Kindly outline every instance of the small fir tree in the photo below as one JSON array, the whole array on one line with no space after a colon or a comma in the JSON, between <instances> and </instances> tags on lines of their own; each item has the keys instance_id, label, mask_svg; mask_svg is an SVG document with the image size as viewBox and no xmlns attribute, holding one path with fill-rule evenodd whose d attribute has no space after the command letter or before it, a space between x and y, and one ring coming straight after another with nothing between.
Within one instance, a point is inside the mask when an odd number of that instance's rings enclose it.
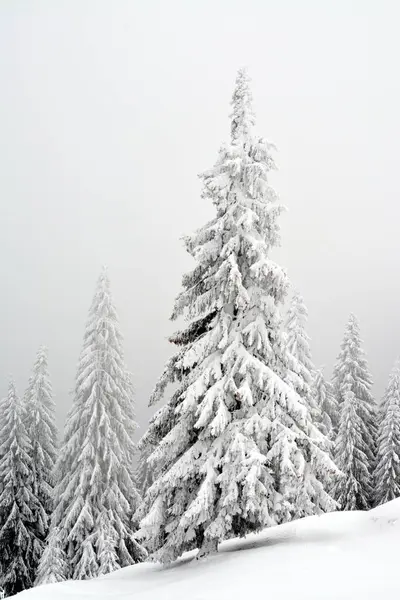
<instances>
[{"instance_id":1,"label":"small fir tree","mask_svg":"<svg viewBox=\"0 0 400 600\"><path fill-rule=\"evenodd\" d=\"M66 544L59 529L55 527L50 530L47 541L39 566L35 582L35 585L40 585L50 583L57 583L65 580L68 568L65 551Z\"/></svg>"},{"instance_id":2,"label":"small fir tree","mask_svg":"<svg viewBox=\"0 0 400 600\"><path fill-rule=\"evenodd\" d=\"M323 486L324 479L336 473L335 466L319 445L323 438L312 424L308 410L292 387L286 383L288 368L279 309L285 297L288 284L285 272L269 257L270 249L278 243L279 231L277 220L282 208L275 203L276 196L268 182L269 171L274 167L270 144L252 135L254 121L248 76L242 69L238 75L232 101L231 144L222 148L215 167L202 175L205 199L213 201L217 216L192 235L185 237L186 248L198 265L183 278L183 290L177 298L172 318L185 316L189 322L186 328L172 337L179 350L168 362L151 399L151 404L161 400L169 383L176 383L177 389L153 418L141 444L152 443L155 449L149 459L150 466L156 466L156 479L147 491L140 513L142 517L140 535L152 552L151 559L170 562L188 550L199 547L201 556L217 549L220 540L241 535L290 518L333 508L335 504Z\"/></svg>"},{"instance_id":3,"label":"small fir tree","mask_svg":"<svg viewBox=\"0 0 400 600\"><path fill-rule=\"evenodd\" d=\"M333 376L333 384L340 411L342 411L344 400L349 391L349 385L356 400L353 404L363 425L360 429L363 440L362 449L366 456L366 468L371 478L375 466L377 431L377 418L375 401L371 393L372 380L364 353L362 349L358 322L355 316L351 314L345 330L344 337ZM369 508L373 503L373 498L367 494L367 489L372 491L372 484L369 480L360 483L364 488L364 496L369 498Z\"/></svg>"},{"instance_id":4,"label":"small fir tree","mask_svg":"<svg viewBox=\"0 0 400 600\"><path fill-rule=\"evenodd\" d=\"M308 316L308 312L302 296L294 290L287 314L286 321L286 341L290 368L288 378L292 385L306 405L314 422L319 426L322 421L322 416L313 394L313 377L315 370L311 356L310 343L310 339L306 332L306 325ZM325 428L320 426L321 431Z\"/></svg>"},{"instance_id":5,"label":"small fir tree","mask_svg":"<svg viewBox=\"0 0 400 600\"><path fill-rule=\"evenodd\" d=\"M343 398L341 409L339 430L335 450L335 459L337 464L344 476L339 479L334 489L334 494L342 510L368 510L370 506L370 500L372 496L371 474L369 470L369 449L365 443L366 426L360 414L360 401L353 391L355 384L351 373L347 373L341 389Z\"/></svg>"},{"instance_id":6,"label":"small fir tree","mask_svg":"<svg viewBox=\"0 0 400 600\"><path fill-rule=\"evenodd\" d=\"M52 393L52 389L48 369L47 349L41 346L38 351L32 374L24 398L25 424L30 443L30 456L33 467L33 492L39 501L44 510L37 515L35 519L40 520L40 514L44 514L47 518L39 525L45 537L48 535L49 522L53 509L53 479L57 448L57 429L55 423L55 411Z\"/></svg>"},{"instance_id":7,"label":"small fir tree","mask_svg":"<svg viewBox=\"0 0 400 600\"><path fill-rule=\"evenodd\" d=\"M36 573L37 564L43 549L43 534L42 525L45 521L46 515L33 491L33 468L30 444L24 424L22 403L16 392L14 384L12 380L9 385L7 397L2 400L0 408L1 417L0 426L0 480L1 484L0 505L1 585L5 590L8 597L32 586Z\"/></svg>"},{"instance_id":8,"label":"small fir tree","mask_svg":"<svg viewBox=\"0 0 400 600\"><path fill-rule=\"evenodd\" d=\"M382 411L378 437L377 463L375 470L375 501L377 505L387 502L396 498L400 497L400 362L398 359L391 373L382 405Z\"/></svg>"},{"instance_id":9,"label":"small fir tree","mask_svg":"<svg viewBox=\"0 0 400 600\"><path fill-rule=\"evenodd\" d=\"M64 534L60 540L67 567L62 576L69 579L87 579L109 570L115 566L124 567L144 559L146 552L134 538L136 524L133 516L139 504L140 497L134 485L133 470L133 457L135 450L133 439L135 427L131 378L125 367L118 319L111 295L108 276L105 268L101 274L90 310L77 372L73 406L66 423L64 440L57 465L57 482L55 492L56 505L51 525ZM43 566L42 582L48 579ZM48 568L51 574L53 567L50 560ZM108 525L105 526L104 515L107 515Z\"/></svg>"}]
</instances>

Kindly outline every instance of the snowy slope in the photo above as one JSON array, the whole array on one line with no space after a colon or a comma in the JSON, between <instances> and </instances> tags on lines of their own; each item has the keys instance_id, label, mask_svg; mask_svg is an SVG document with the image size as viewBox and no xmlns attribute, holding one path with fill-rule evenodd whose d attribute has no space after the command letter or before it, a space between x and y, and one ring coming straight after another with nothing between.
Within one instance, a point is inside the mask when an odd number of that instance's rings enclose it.
<instances>
[{"instance_id":1,"label":"snowy slope","mask_svg":"<svg viewBox=\"0 0 400 600\"><path fill-rule=\"evenodd\" d=\"M95 600L123 600L131 598L138 600L245 600L259 597L275 600L364 600L382 598L387 600L400 598L400 578L396 575L398 568L398 550L400 546L400 498L367 513L359 512L332 513L318 517L312 517L266 530L260 534L249 536L245 539L228 541L221 545L220 554L201 561L193 560L194 554L189 554L168 568L152 564L143 564L117 571L111 575L94 580L42 586L16 595L23 600Z\"/></svg>"}]
</instances>

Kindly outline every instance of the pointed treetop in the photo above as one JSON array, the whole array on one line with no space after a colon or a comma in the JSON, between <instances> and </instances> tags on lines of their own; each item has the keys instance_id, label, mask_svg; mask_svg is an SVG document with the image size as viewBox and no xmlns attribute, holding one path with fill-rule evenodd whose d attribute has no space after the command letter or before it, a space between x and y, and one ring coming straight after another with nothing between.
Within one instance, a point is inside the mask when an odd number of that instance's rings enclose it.
<instances>
[{"instance_id":1,"label":"pointed treetop","mask_svg":"<svg viewBox=\"0 0 400 600\"><path fill-rule=\"evenodd\" d=\"M233 107L233 111L231 115L232 122L231 125L231 133L232 143L246 142L251 135L251 130L255 123L255 118L252 106L252 95L250 89L250 79L246 68L242 68L238 71L231 103Z\"/></svg>"},{"instance_id":2,"label":"pointed treetop","mask_svg":"<svg viewBox=\"0 0 400 600\"><path fill-rule=\"evenodd\" d=\"M400 356L398 357L397 357L393 365L389 378L389 383L391 380L396 381L397 381L400 375Z\"/></svg>"},{"instance_id":3,"label":"pointed treetop","mask_svg":"<svg viewBox=\"0 0 400 600\"><path fill-rule=\"evenodd\" d=\"M16 387L14 379L12 375L9 376L8 393L8 397L11 398L16 398L17 396Z\"/></svg>"},{"instance_id":4,"label":"pointed treetop","mask_svg":"<svg viewBox=\"0 0 400 600\"><path fill-rule=\"evenodd\" d=\"M98 287L104 287L108 288L110 284L109 276L108 273L108 269L106 265L103 265L101 269L100 275L98 279Z\"/></svg>"},{"instance_id":5,"label":"pointed treetop","mask_svg":"<svg viewBox=\"0 0 400 600\"><path fill-rule=\"evenodd\" d=\"M302 296L295 288L288 309L286 319L286 326L288 334L288 338L287 342L289 351L296 359L301 361L304 366L310 371L310 376L314 369L311 359L311 353L309 345L310 340L305 330L308 317L308 312Z\"/></svg>"},{"instance_id":6,"label":"pointed treetop","mask_svg":"<svg viewBox=\"0 0 400 600\"><path fill-rule=\"evenodd\" d=\"M398 391L400 392L399 386L400 382L400 356L395 361L389 377L389 383L387 388L385 392L385 396L392 393L393 396L393 392Z\"/></svg>"},{"instance_id":7,"label":"pointed treetop","mask_svg":"<svg viewBox=\"0 0 400 600\"><path fill-rule=\"evenodd\" d=\"M38 365L45 365L47 364L48 356L48 350L46 346L45 345L41 345L38 349L36 357L36 361L35 366Z\"/></svg>"},{"instance_id":8,"label":"pointed treetop","mask_svg":"<svg viewBox=\"0 0 400 600\"><path fill-rule=\"evenodd\" d=\"M30 450L32 462L34 466L34 475L36 488L41 490L41 500L49 516L52 510L52 496L53 472L57 451L57 429L55 423L55 408L52 387L48 367L48 349L43 345L38 348L27 388L24 395L24 417L26 429L31 441L31 446Z\"/></svg>"},{"instance_id":9,"label":"pointed treetop","mask_svg":"<svg viewBox=\"0 0 400 600\"><path fill-rule=\"evenodd\" d=\"M89 313L93 316L96 314L100 317L100 314L105 314L109 311L111 311L115 317L113 303L110 280L107 267L103 266L97 281L95 291Z\"/></svg>"},{"instance_id":10,"label":"pointed treetop","mask_svg":"<svg viewBox=\"0 0 400 600\"><path fill-rule=\"evenodd\" d=\"M378 433L377 454L374 473L375 493L375 499L376 506L400 497L400 361L397 359L390 374L388 384L380 408L380 421Z\"/></svg>"},{"instance_id":11,"label":"pointed treetop","mask_svg":"<svg viewBox=\"0 0 400 600\"><path fill-rule=\"evenodd\" d=\"M346 332L348 333L352 332L358 336L360 335L360 326L359 321L355 314L354 313L350 313L347 325L346 326Z\"/></svg>"},{"instance_id":12,"label":"pointed treetop","mask_svg":"<svg viewBox=\"0 0 400 600\"><path fill-rule=\"evenodd\" d=\"M380 413L382 416L382 420L389 401L398 394L400 399L400 356L395 361L389 376L389 381L383 397L383 399L380 405Z\"/></svg>"},{"instance_id":13,"label":"pointed treetop","mask_svg":"<svg viewBox=\"0 0 400 600\"><path fill-rule=\"evenodd\" d=\"M304 298L295 287L293 290L291 302L288 313L296 313L297 319L303 322L307 320L308 316L308 311L304 302Z\"/></svg>"}]
</instances>

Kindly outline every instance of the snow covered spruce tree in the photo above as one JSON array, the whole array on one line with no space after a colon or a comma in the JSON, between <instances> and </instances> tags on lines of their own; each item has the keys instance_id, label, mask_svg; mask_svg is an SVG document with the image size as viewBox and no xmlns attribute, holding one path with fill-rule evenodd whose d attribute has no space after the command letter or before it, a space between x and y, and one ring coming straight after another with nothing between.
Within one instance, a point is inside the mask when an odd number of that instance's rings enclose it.
<instances>
[{"instance_id":1,"label":"snow covered spruce tree","mask_svg":"<svg viewBox=\"0 0 400 600\"><path fill-rule=\"evenodd\" d=\"M55 527L50 530L45 548L40 561L35 581L35 585L41 585L45 583L56 583L65 580L69 570L66 558L65 550L66 544L58 528Z\"/></svg>"},{"instance_id":2,"label":"snow covered spruce tree","mask_svg":"<svg viewBox=\"0 0 400 600\"><path fill-rule=\"evenodd\" d=\"M361 496L366 500L365 508L371 507L373 502L372 494L372 477L376 455L377 421L375 402L371 393L372 379L368 369L366 358L361 346L361 341L358 322L355 316L351 314L346 328L337 363L334 369L333 382L336 397L339 403L340 413L344 412L344 402L347 397L354 397L354 401L350 404L357 413L357 427L362 438L359 450L363 453L359 459L365 461L366 472L357 470L354 476L358 473L361 478L358 482L362 490ZM343 452L340 448L336 452L339 467L345 472L346 466L339 457ZM340 421L340 427L344 421L341 414ZM360 500L359 507L363 504L365 500ZM347 406L347 413L351 412Z\"/></svg>"},{"instance_id":3,"label":"snow covered spruce tree","mask_svg":"<svg viewBox=\"0 0 400 600\"><path fill-rule=\"evenodd\" d=\"M368 510L371 506L371 500L373 491L371 475L369 465L370 451L365 442L366 426L361 416L362 411L359 399L354 392L354 380L350 371L346 376L341 388L342 400L339 429L335 449L335 459L336 463L344 475L337 483L334 489L334 494L342 510Z\"/></svg>"},{"instance_id":4,"label":"snow covered spruce tree","mask_svg":"<svg viewBox=\"0 0 400 600\"><path fill-rule=\"evenodd\" d=\"M0 537L1 558L0 565L0 584L5 590L7 597L33 586L37 565L43 549L43 524L46 520L46 515L33 491L32 464L30 444L24 424L22 403L16 392L14 382L10 381L7 397L1 401L0 410Z\"/></svg>"},{"instance_id":5,"label":"snow covered spruce tree","mask_svg":"<svg viewBox=\"0 0 400 600\"><path fill-rule=\"evenodd\" d=\"M24 397L24 418L28 437L30 441L29 451L33 470L33 492L43 508L46 519L40 526L44 533L43 542L48 533L50 517L53 509L53 478L57 447L57 429L55 423L54 404L52 394L52 389L48 369L47 349L41 346L38 351L32 374L29 380L28 388ZM38 521L43 513L42 509L37 516Z\"/></svg>"},{"instance_id":6,"label":"snow covered spruce tree","mask_svg":"<svg viewBox=\"0 0 400 600\"><path fill-rule=\"evenodd\" d=\"M310 341L305 329L308 316L308 312L302 296L294 290L287 314L286 321L286 344L288 353L289 369L288 377L289 381L306 405L314 422L319 426L322 421L322 416L313 394L313 377L315 369L311 358Z\"/></svg>"},{"instance_id":7,"label":"snow covered spruce tree","mask_svg":"<svg viewBox=\"0 0 400 600\"><path fill-rule=\"evenodd\" d=\"M321 415L321 420L319 427L324 434L331 440L335 439L338 431L339 419L339 406L334 393L331 383L326 381L322 370L316 370L314 374L313 383L313 395L316 403L319 408Z\"/></svg>"},{"instance_id":8,"label":"snow covered spruce tree","mask_svg":"<svg viewBox=\"0 0 400 600\"><path fill-rule=\"evenodd\" d=\"M381 414L381 420L379 425L377 459L375 473L375 501L376 505L382 504L396 498L400 497L400 362L398 359L391 373L382 405Z\"/></svg>"},{"instance_id":9,"label":"snow covered spruce tree","mask_svg":"<svg viewBox=\"0 0 400 600\"><path fill-rule=\"evenodd\" d=\"M108 276L105 268L101 274L90 310L77 372L73 406L66 423L64 439L57 465L57 479L55 491L55 508L52 521L53 533L52 542L62 553L55 557L57 564L53 564L52 557L46 554L47 570L42 563L40 571L40 582L51 581L56 571L58 578L86 579L141 561L147 554L134 538L135 526L133 515L137 508L140 498L133 481L133 457L135 449L133 439L135 427L131 378L125 367L117 314L112 301Z\"/></svg>"},{"instance_id":10,"label":"snow covered spruce tree","mask_svg":"<svg viewBox=\"0 0 400 600\"><path fill-rule=\"evenodd\" d=\"M287 373L286 352L282 337L280 310L289 285L285 273L268 255L279 239L278 216L282 210L268 181L268 173L274 167L270 144L252 134L254 122L248 76L243 69L238 74L232 102L231 143L222 148L215 167L202 175L204 187L203 198L215 204L216 216L203 227L185 238L186 249L198 264L183 279L183 290L177 298L171 318L186 317L188 326L170 338L179 349L168 362L151 398L151 404L163 399L168 383L174 382L178 388L153 418L142 442L156 445L148 462L157 466L157 477L145 496L141 510L140 539L144 539L153 560L171 562L187 550L199 548L199 557L217 549L219 541L234 536L239 536L294 517L332 509L336 505L324 489L324 478L336 476L336 467L319 445L323 437L313 425L308 411L295 391L285 381Z\"/></svg>"}]
</instances>

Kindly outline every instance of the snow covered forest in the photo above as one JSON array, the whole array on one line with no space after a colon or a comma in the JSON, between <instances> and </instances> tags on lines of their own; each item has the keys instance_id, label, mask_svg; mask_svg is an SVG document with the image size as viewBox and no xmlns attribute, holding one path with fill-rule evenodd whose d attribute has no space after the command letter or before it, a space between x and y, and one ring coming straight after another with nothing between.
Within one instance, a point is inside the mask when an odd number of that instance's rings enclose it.
<instances>
[{"instance_id":1,"label":"snow covered forest","mask_svg":"<svg viewBox=\"0 0 400 600\"><path fill-rule=\"evenodd\" d=\"M259 134L253 109L251 82L246 69L238 70L230 107L230 132L212 167L201 174L202 200L213 206L215 217L184 237L185 248L192 260L192 269L183 275L170 318L178 324L170 339L171 353L149 399L135 397L134 380L125 361L123 341L107 268L101 271L90 307L77 367L72 404L63 432L57 431L47 348L39 348L25 392L20 396L12 379L0 404L0 584L8 597L33 586L69 580L91 579L143 561L171 563L188 551L196 551L199 559L218 551L219 543L301 518L338 510L366 511L400 496L400 361L394 363L383 398L373 398L370 372L357 317L350 312L332 376L314 363L307 328L308 311L300 290L294 289L285 270L271 255L281 242L280 219L283 208L269 178L275 167L275 147ZM147 401L155 412L136 445L135 403Z\"/></svg>"}]
</instances>

